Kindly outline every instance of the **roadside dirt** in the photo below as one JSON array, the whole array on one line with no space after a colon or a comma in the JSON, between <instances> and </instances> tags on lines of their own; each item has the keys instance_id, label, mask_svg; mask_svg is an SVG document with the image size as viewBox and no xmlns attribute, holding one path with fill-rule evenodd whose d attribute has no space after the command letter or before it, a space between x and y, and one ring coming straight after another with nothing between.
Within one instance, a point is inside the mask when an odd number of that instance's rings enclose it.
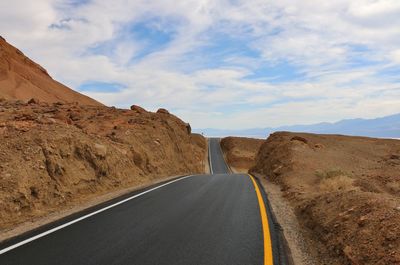
<instances>
[{"instance_id":1,"label":"roadside dirt","mask_svg":"<svg viewBox=\"0 0 400 265\"><path fill-rule=\"evenodd\" d=\"M206 140L200 135L192 135L190 126L164 110L160 110L156 113L148 112L134 105L131 110L119 109L101 106L84 106L76 104L48 103L12 101L0 100L0 194L0 234L2 235L21 224L35 221L52 213L79 206L100 196L123 189L146 185L170 176L198 173L204 173L204 155L206 151Z\"/></svg>"},{"instance_id":2,"label":"roadside dirt","mask_svg":"<svg viewBox=\"0 0 400 265\"><path fill-rule=\"evenodd\" d=\"M249 138L239 137L227 137L222 139L221 140L221 147L223 152L226 157L227 162L232 169L237 172L243 173L247 173L249 169L255 165L256 156L258 151L262 144L266 140Z\"/></svg>"},{"instance_id":3,"label":"roadside dirt","mask_svg":"<svg viewBox=\"0 0 400 265\"><path fill-rule=\"evenodd\" d=\"M262 146L258 154L256 164L249 172L264 176L269 181L279 186L283 196L295 210L296 215L301 227L305 229L310 237L311 248L322 260L320 264L344 265L349 264L374 264L385 265L400 264L400 141L335 135L321 135L298 133L279 132L271 135ZM276 199L270 198L273 204Z\"/></svg>"},{"instance_id":4,"label":"roadside dirt","mask_svg":"<svg viewBox=\"0 0 400 265\"><path fill-rule=\"evenodd\" d=\"M313 238L309 231L301 225L296 215L294 208L284 196L285 194L277 184L271 182L267 179L261 176L256 174L257 177L259 177L261 184L268 195L269 201L276 218L283 230L284 235L290 249L292 258L295 265L313 265L328 264L330 263L330 259L319 253L318 248L324 248L323 244ZM316 245L320 247L315 248Z\"/></svg>"},{"instance_id":5,"label":"roadside dirt","mask_svg":"<svg viewBox=\"0 0 400 265\"><path fill-rule=\"evenodd\" d=\"M211 171L209 161L209 141L210 140L206 139L206 145L204 159L205 163L205 167L204 167L206 175L207 174L211 174Z\"/></svg>"}]
</instances>

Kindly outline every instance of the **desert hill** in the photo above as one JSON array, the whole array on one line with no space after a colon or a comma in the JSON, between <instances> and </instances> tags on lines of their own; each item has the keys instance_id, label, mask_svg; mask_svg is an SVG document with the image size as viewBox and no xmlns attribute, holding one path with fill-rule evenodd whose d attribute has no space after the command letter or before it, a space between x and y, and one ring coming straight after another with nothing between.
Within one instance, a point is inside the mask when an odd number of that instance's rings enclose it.
<instances>
[{"instance_id":1,"label":"desert hill","mask_svg":"<svg viewBox=\"0 0 400 265\"><path fill-rule=\"evenodd\" d=\"M325 252L335 261L331 264L400 264L400 158L400 140L395 140L336 135L279 132L271 135L260 148L255 165L250 171L264 176L281 187L296 210L299 220L321 243L320 253Z\"/></svg>"},{"instance_id":2,"label":"desert hill","mask_svg":"<svg viewBox=\"0 0 400 265\"><path fill-rule=\"evenodd\" d=\"M340 265L345 264L400 264L400 140L383 139L338 135L283 132L278 132L270 135L260 146L254 139L228 137L222 140L222 147L232 166L238 166L237 161L246 161L246 164L238 164L242 167L255 164L249 171L261 178L277 216L282 216L280 222L289 237L293 233L292 226L285 227L289 209L283 207L287 202L297 217L298 222L304 229L303 236L313 239L306 246L305 253L313 253L321 259L320 264ZM255 157L248 155L258 153ZM256 158L251 161L251 156ZM273 186L277 186L276 192Z\"/></svg>"},{"instance_id":3,"label":"desert hill","mask_svg":"<svg viewBox=\"0 0 400 265\"><path fill-rule=\"evenodd\" d=\"M81 94L52 79L45 69L27 57L18 49L6 42L4 38L0 37L0 98L27 101L33 98L43 102L52 103L58 102L69 103L76 102L83 105L102 105L102 104L91 98Z\"/></svg>"},{"instance_id":4,"label":"desert hill","mask_svg":"<svg viewBox=\"0 0 400 265\"><path fill-rule=\"evenodd\" d=\"M202 136L191 134L190 126L162 108L156 114L133 105L131 110L100 106L89 106L72 103L24 103L20 101L3 100L0 103L0 199L0 235L5 236L7 230L15 228L20 223L34 220L71 207L82 205L100 196L127 188L143 186L174 176L204 172L206 141Z\"/></svg>"},{"instance_id":5,"label":"desert hill","mask_svg":"<svg viewBox=\"0 0 400 265\"><path fill-rule=\"evenodd\" d=\"M206 139L200 135L192 134L190 126L164 109L159 109L156 113L147 111L136 105L132 105L131 109L120 109L105 106L90 98L74 91L52 79L45 69L28 58L20 51L0 37L0 213L0 241L4 240L61 217L122 194L128 190L135 189L181 175L204 173L206 148Z\"/></svg>"},{"instance_id":6,"label":"desert hill","mask_svg":"<svg viewBox=\"0 0 400 265\"><path fill-rule=\"evenodd\" d=\"M265 140L259 139L240 137L226 137L221 140L221 147L223 151L226 158L227 163L230 165L231 169L237 172L247 173L247 171L255 165L255 163L258 151Z\"/></svg>"}]
</instances>

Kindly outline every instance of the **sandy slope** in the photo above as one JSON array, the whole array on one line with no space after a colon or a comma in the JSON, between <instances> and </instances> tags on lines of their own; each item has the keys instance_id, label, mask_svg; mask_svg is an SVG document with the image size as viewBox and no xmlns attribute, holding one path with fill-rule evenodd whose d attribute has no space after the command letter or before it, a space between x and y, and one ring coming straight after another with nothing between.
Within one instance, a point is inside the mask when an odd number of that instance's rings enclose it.
<instances>
[{"instance_id":1,"label":"sandy slope","mask_svg":"<svg viewBox=\"0 0 400 265\"><path fill-rule=\"evenodd\" d=\"M132 106L131 111L106 107L94 100L76 92L53 80L43 68L28 58L20 51L0 37L0 214L0 239L32 227L29 223L41 223L52 220L69 211L87 206L119 194L123 190L129 190L147 185L172 176L195 173L203 173L205 166L206 140L200 135L192 135L190 126L164 109L151 113L138 106Z\"/></svg>"},{"instance_id":2,"label":"sandy slope","mask_svg":"<svg viewBox=\"0 0 400 265\"><path fill-rule=\"evenodd\" d=\"M102 105L102 104L90 98L75 91L52 79L44 68L34 62L27 57L19 50L7 43L4 39L0 37L0 98L9 99L18 99L26 102L32 98L35 98L41 101L50 103L57 102L78 102L79 104L90 105Z\"/></svg>"},{"instance_id":3,"label":"sandy slope","mask_svg":"<svg viewBox=\"0 0 400 265\"><path fill-rule=\"evenodd\" d=\"M291 133L282 132L272 134L262 146L258 155L256 165L250 171L265 176L268 180L278 184L283 191L285 196L295 208L298 219L318 243L314 247L318 253L328 259L330 264L379 264L383 265L400 264L400 141L359 137Z\"/></svg>"},{"instance_id":4,"label":"sandy slope","mask_svg":"<svg viewBox=\"0 0 400 265\"><path fill-rule=\"evenodd\" d=\"M4 232L19 223L34 220L51 212L61 210L72 205L78 205L103 194L125 188L143 185L169 176L204 172L204 156L207 141L201 136L191 134L189 125L164 110L154 114L134 106L132 111L100 106L86 106L75 104L48 103L30 104L2 100L0 104L0 222L0 232Z\"/></svg>"},{"instance_id":5,"label":"sandy slope","mask_svg":"<svg viewBox=\"0 0 400 265\"><path fill-rule=\"evenodd\" d=\"M248 169L255 165L256 156L259 149L262 144L265 140L249 138L239 137L226 137L221 140L221 147L226 157L228 164L236 170L234 171L240 172L247 173Z\"/></svg>"}]
</instances>

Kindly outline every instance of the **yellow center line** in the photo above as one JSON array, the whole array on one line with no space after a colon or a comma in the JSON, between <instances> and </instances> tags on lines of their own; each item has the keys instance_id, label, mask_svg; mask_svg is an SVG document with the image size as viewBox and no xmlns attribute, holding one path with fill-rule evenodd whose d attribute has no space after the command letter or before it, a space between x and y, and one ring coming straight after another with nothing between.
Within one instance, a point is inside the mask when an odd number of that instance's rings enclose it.
<instances>
[{"instance_id":1,"label":"yellow center line","mask_svg":"<svg viewBox=\"0 0 400 265\"><path fill-rule=\"evenodd\" d=\"M262 224L263 235L264 243L264 265L273 265L272 245L271 242L270 232L267 214L265 204L259 188L257 184L257 183L252 175L248 174L252 181L257 195L259 206Z\"/></svg>"}]
</instances>

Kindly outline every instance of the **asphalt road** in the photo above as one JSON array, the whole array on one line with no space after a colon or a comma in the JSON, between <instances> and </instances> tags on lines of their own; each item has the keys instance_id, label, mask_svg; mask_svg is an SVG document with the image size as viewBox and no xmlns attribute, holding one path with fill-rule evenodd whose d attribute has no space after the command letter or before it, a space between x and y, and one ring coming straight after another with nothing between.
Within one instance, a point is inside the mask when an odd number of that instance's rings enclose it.
<instances>
[{"instance_id":1,"label":"asphalt road","mask_svg":"<svg viewBox=\"0 0 400 265\"><path fill-rule=\"evenodd\" d=\"M260 214L260 204L253 181L248 175L230 174L222 156L218 139L210 139L210 150L213 175L197 175L177 180L158 188L148 190L145 194L138 193L132 194L133 198L103 211L61 228L57 226L44 228L19 238L19 242L11 242L0 244L0 265L24 264L37 265L56 264L108 264L149 264L188 265L213 264L217 265L230 264L250 265L255 264L267 264L265 255L266 251L265 225ZM33 240L24 244L25 240ZM23 244L16 247L18 243Z\"/></svg>"},{"instance_id":2,"label":"asphalt road","mask_svg":"<svg viewBox=\"0 0 400 265\"><path fill-rule=\"evenodd\" d=\"M209 158L211 158L209 162L210 166L210 170L212 174L229 174L230 170L225 162L222 151L220 147L220 140L217 138L210 138L209 141Z\"/></svg>"}]
</instances>

